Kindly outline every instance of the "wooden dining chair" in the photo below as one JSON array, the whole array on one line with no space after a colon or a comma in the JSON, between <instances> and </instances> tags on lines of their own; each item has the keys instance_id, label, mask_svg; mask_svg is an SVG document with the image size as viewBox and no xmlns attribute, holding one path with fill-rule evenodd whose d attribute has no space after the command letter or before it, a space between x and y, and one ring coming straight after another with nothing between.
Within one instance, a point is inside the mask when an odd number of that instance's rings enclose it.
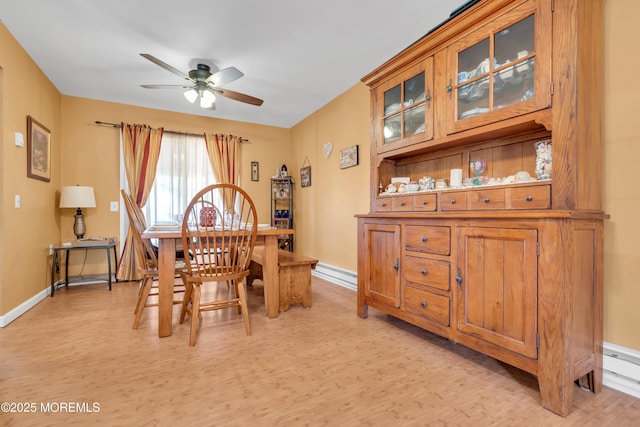
<instances>
[{"instance_id":1,"label":"wooden dining chair","mask_svg":"<svg viewBox=\"0 0 640 427\"><path fill-rule=\"evenodd\" d=\"M183 248L190 258L184 278L186 289L180 317L180 324L184 322L186 314L190 315L190 345L195 345L198 325L202 318L201 312L236 307L243 318L247 335L251 335L251 330L246 298L246 278L249 273L249 264L256 239L258 224L254 203L245 191L237 186L229 184L209 185L196 194L187 207L183 220L182 229ZM203 293L202 286L206 284L213 287L232 283L233 294L212 292ZM215 222L208 222L210 217L202 209L211 203L215 204L217 211ZM209 296L224 294L220 299Z\"/></svg>"},{"instance_id":2,"label":"wooden dining chair","mask_svg":"<svg viewBox=\"0 0 640 427\"><path fill-rule=\"evenodd\" d=\"M157 300L158 292L157 278L158 276L158 260L150 239L143 238L142 234L146 228L145 219L143 213L137 206L132 197L123 190L120 191L122 195L132 231L134 244L143 252L145 261L144 267L140 269L143 276L138 294L134 312L134 319L132 328L137 329L140 319L145 308L154 306L158 306ZM183 298L176 298L176 296L184 296L185 291L184 280L179 283L174 284L174 297L173 304L182 304ZM186 267L184 260L177 260L175 267L175 278L182 278Z\"/></svg>"}]
</instances>

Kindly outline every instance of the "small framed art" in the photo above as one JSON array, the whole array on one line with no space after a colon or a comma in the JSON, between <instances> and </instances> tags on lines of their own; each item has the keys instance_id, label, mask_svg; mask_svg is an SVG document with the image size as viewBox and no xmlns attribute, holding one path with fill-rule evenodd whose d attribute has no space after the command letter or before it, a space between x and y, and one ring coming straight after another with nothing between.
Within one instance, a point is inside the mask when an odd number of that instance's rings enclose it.
<instances>
[{"instance_id":1,"label":"small framed art","mask_svg":"<svg viewBox=\"0 0 640 427\"><path fill-rule=\"evenodd\" d=\"M311 186L311 166L307 166L300 169L301 181L301 187L307 187Z\"/></svg>"},{"instance_id":2,"label":"small framed art","mask_svg":"<svg viewBox=\"0 0 640 427\"><path fill-rule=\"evenodd\" d=\"M27 177L49 182L51 178L51 158L50 131L44 126L29 115L27 118Z\"/></svg>"},{"instance_id":3,"label":"small framed art","mask_svg":"<svg viewBox=\"0 0 640 427\"><path fill-rule=\"evenodd\" d=\"M358 165L358 145L355 145L344 149L340 151L340 168L342 169L352 167Z\"/></svg>"}]
</instances>

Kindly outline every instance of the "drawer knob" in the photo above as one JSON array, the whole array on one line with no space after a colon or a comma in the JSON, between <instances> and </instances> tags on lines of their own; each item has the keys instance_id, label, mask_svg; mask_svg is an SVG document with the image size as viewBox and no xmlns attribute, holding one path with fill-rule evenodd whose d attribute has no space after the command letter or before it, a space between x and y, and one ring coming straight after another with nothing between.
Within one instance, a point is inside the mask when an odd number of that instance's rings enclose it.
<instances>
[{"instance_id":1,"label":"drawer knob","mask_svg":"<svg viewBox=\"0 0 640 427\"><path fill-rule=\"evenodd\" d=\"M424 276L428 275L427 274L427 272L424 268L422 271L421 269L421 274Z\"/></svg>"},{"instance_id":2,"label":"drawer knob","mask_svg":"<svg viewBox=\"0 0 640 427\"><path fill-rule=\"evenodd\" d=\"M383 203L382 202L381 207L385 207L386 205L387 204Z\"/></svg>"},{"instance_id":3,"label":"drawer knob","mask_svg":"<svg viewBox=\"0 0 640 427\"><path fill-rule=\"evenodd\" d=\"M426 236L422 236L421 239L422 242L427 242L427 240L428 240Z\"/></svg>"},{"instance_id":4,"label":"drawer knob","mask_svg":"<svg viewBox=\"0 0 640 427\"><path fill-rule=\"evenodd\" d=\"M456 203L456 199L451 199L450 202L451 204L455 204Z\"/></svg>"},{"instance_id":5,"label":"drawer knob","mask_svg":"<svg viewBox=\"0 0 640 427\"><path fill-rule=\"evenodd\" d=\"M420 303L420 304L422 308L426 308L427 307L427 303L423 301Z\"/></svg>"},{"instance_id":6,"label":"drawer knob","mask_svg":"<svg viewBox=\"0 0 640 427\"><path fill-rule=\"evenodd\" d=\"M400 206L404 206L405 204L406 203L402 202L401 201Z\"/></svg>"},{"instance_id":7,"label":"drawer knob","mask_svg":"<svg viewBox=\"0 0 640 427\"><path fill-rule=\"evenodd\" d=\"M489 203L490 199L487 197L485 197L483 201L485 202L483 203Z\"/></svg>"},{"instance_id":8,"label":"drawer knob","mask_svg":"<svg viewBox=\"0 0 640 427\"><path fill-rule=\"evenodd\" d=\"M525 198L525 200L529 202L533 200L533 197L531 195L527 195Z\"/></svg>"},{"instance_id":9,"label":"drawer knob","mask_svg":"<svg viewBox=\"0 0 640 427\"><path fill-rule=\"evenodd\" d=\"M422 204L424 206L428 205L427 204L427 201L423 201Z\"/></svg>"}]
</instances>

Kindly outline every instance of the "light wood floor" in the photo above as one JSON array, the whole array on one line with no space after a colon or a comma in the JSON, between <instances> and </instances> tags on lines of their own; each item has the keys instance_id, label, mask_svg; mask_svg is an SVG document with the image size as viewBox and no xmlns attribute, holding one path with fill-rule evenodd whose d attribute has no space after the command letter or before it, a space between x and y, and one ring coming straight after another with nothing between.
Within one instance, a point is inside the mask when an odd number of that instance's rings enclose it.
<instances>
[{"instance_id":1,"label":"light wood floor","mask_svg":"<svg viewBox=\"0 0 640 427\"><path fill-rule=\"evenodd\" d=\"M528 374L371 309L367 320L356 317L356 293L313 277L313 306L307 310L296 304L276 319L266 319L260 281L248 291L253 336L246 336L241 319L233 311L205 313L196 347L188 346L188 324L177 325L178 307L174 307L174 335L158 339L155 308L147 309L138 330L131 330L137 283L117 283L110 293L104 284L63 288L0 331L0 402L35 403L39 412L28 414L0 414L0 426L80 425L153 426L300 426L307 425L368 426L622 426L640 425L640 400L606 387L598 396L575 387L573 412L565 419L542 408L536 379ZM100 412L84 413L40 412L40 403L57 405L68 402L98 404Z\"/></svg>"}]
</instances>

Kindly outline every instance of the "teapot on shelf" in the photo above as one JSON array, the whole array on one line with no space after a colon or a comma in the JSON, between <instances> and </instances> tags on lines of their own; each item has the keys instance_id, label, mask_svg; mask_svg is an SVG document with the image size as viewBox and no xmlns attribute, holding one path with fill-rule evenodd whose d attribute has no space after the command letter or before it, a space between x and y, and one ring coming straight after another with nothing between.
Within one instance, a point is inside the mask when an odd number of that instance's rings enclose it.
<instances>
[{"instance_id":1,"label":"teapot on shelf","mask_svg":"<svg viewBox=\"0 0 640 427\"><path fill-rule=\"evenodd\" d=\"M429 190L434 189L435 185L435 182L433 178L426 176L421 177L418 182L421 191L422 190Z\"/></svg>"}]
</instances>

